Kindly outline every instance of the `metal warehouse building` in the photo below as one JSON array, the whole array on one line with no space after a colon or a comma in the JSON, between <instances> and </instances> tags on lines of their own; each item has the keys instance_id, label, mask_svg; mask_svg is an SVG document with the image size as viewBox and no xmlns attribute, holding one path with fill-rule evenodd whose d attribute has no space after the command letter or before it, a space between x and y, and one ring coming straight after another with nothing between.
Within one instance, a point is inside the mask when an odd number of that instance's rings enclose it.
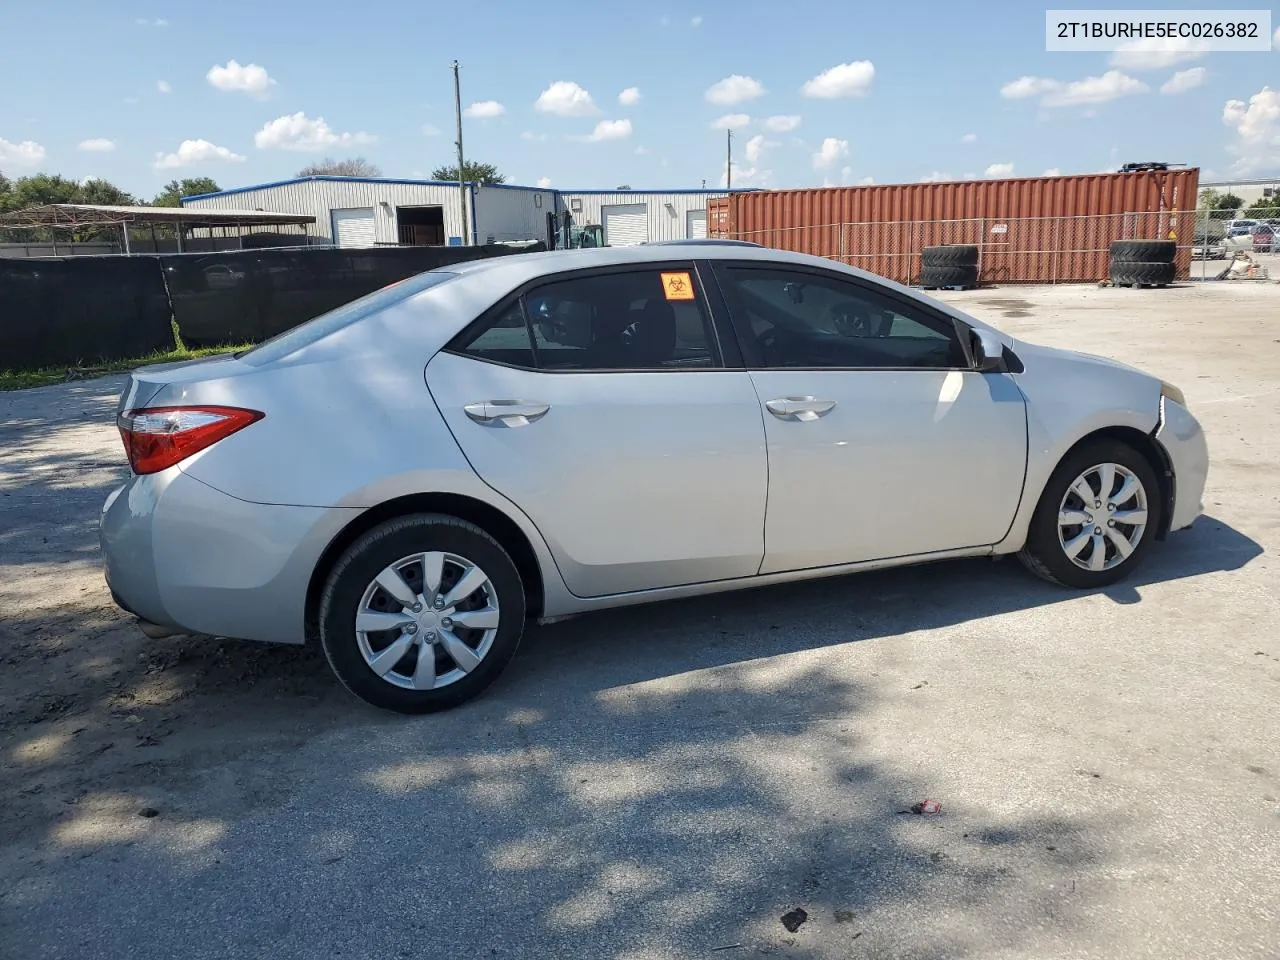
<instances>
[{"instance_id":1,"label":"metal warehouse building","mask_svg":"<svg viewBox=\"0 0 1280 960\"><path fill-rule=\"evenodd\" d=\"M708 200L726 196L725 190L615 191L565 191L524 186L467 184L461 192L456 182L316 176L234 189L182 199L182 206L200 209L237 209L314 216L313 240L345 247L388 245L459 245L549 239L549 214L569 214L576 225L602 225L605 242L612 246L706 236ZM464 238L462 208L465 200L469 236Z\"/></svg>"}]
</instances>

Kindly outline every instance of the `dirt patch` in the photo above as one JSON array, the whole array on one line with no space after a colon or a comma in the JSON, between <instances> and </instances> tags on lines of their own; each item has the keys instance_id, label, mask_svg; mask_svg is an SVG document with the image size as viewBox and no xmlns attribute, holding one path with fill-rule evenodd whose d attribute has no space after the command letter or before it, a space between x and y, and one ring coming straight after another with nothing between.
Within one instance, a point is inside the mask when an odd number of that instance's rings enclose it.
<instances>
[{"instance_id":1,"label":"dirt patch","mask_svg":"<svg viewBox=\"0 0 1280 960\"><path fill-rule=\"evenodd\" d=\"M267 756L291 749L320 732L342 724L384 722L341 690L316 647L280 647L206 638L147 639L111 601L98 563L96 522L101 502L123 476L123 455L111 421L119 378L0 396L0 797L0 872L11 855L21 857L106 797L116 798L103 809L166 809L180 793L184 810L225 815L275 801L286 793L261 772L273 766ZM251 759L258 769L209 781L208 771Z\"/></svg>"},{"instance_id":2,"label":"dirt patch","mask_svg":"<svg viewBox=\"0 0 1280 960\"><path fill-rule=\"evenodd\" d=\"M1001 311L1001 317L1015 319L1025 318L1033 316L1033 304L1025 299L1003 298L993 298L973 301L975 304Z\"/></svg>"}]
</instances>

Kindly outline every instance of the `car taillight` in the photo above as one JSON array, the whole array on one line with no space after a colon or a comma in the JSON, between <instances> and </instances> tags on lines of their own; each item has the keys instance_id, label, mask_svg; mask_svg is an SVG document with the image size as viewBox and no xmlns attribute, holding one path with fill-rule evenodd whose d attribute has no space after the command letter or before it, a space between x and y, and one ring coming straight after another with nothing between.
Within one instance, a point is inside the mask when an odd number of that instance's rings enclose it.
<instances>
[{"instance_id":1,"label":"car taillight","mask_svg":"<svg viewBox=\"0 0 1280 960\"><path fill-rule=\"evenodd\" d=\"M262 412L238 408L215 406L171 406L129 410L119 416L117 422L131 467L136 474L148 474L158 472L172 466L264 417Z\"/></svg>"}]
</instances>

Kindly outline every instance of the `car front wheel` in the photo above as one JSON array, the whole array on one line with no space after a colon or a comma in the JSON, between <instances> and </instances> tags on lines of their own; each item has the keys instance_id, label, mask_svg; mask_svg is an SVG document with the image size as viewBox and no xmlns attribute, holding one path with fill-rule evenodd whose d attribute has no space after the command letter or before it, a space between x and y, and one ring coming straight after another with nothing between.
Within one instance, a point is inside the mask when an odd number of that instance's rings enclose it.
<instances>
[{"instance_id":1,"label":"car front wheel","mask_svg":"<svg viewBox=\"0 0 1280 960\"><path fill-rule=\"evenodd\" d=\"M350 691L374 706L403 713L424 713L450 708L472 698L494 681L513 657L524 629L525 597L517 568L501 545L479 527L456 518L428 513L394 519L364 534L344 552L329 576L320 604L320 640L333 671Z\"/></svg>"},{"instance_id":2,"label":"car front wheel","mask_svg":"<svg viewBox=\"0 0 1280 960\"><path fill-rule=\"evenodd\" d=\"M1090 442L1071 452L1056 469L1045 488L1030 525L1027 541L1019 557L1029 569L1046 580L1073 588L1088 589L1109 585L1123 579L1137 566L1155 538L1163 508L1157 476L1144 456L1128 444L1110 439Z\"/></svg>"}]
</instances>

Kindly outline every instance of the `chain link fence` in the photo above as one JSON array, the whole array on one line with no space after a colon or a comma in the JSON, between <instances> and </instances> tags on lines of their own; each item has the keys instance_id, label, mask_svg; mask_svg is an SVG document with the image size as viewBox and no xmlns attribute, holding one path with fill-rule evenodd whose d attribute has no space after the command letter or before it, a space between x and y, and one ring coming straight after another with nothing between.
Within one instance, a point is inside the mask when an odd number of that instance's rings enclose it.
<instances>
[{"instance_id":1,"label":"chain link fence","mask_svg":"<svg viewBox=\"0 0 1280 960\"><path fill-rule=\"evenodd\" d=\"M1237 211L1191 211L1135 212L1110 215L1028 218L976 218L941 220L847 223L739 232L734 237L774 248L823 256L910 285L919 283L923 248L951 244L977 245L980 283L1035 283L1096 282L1109 277L1110 244L1115 240L1175 239L1178 280L1213 280L1224 270L1237 249L1243 249L1265 264L1280 250L1265 234L1242 239L1230 236L1242 215ZM1276 266L1269 266L1273 275L1280 274Z\"/></svg>"}]
</instances>

